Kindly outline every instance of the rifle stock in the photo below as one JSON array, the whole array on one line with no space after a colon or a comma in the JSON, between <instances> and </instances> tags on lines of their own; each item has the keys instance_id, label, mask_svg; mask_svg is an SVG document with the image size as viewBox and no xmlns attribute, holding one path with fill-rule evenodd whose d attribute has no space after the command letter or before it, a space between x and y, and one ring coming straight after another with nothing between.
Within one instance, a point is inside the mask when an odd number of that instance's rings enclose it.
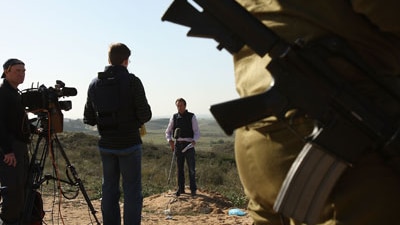
<instances>
[{"instance_id":1,"label":"rifle stock","mask_svg":"<svg viewBox=\"0 0 400 225\"><path fill-rule=\"evenodd\" d=\"M182 25L187 26L191 28L187 35L193 37L212 38L220 44L216 47L220 50L224 48L233 54L237 52L246 44L252 48L258 55L264 55L277 47L286 48L287 44L282 45L282 39L275 35L272 31L268 29L253 16L246 11L237 2L230 0L193 0L205 10L200 12L185 0L174 0L162 17L162 21L168 21Z\"/></svg>"}]
</instances>

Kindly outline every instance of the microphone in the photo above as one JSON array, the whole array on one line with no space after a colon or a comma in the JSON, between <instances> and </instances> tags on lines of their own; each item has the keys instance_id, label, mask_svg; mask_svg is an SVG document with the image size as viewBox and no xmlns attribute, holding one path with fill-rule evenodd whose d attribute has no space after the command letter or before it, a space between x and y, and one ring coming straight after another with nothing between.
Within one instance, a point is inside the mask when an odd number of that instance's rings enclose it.
<instances>
[{"instance_id":1,"label":"microphone","mask_svg":"<svg viewBox=\"0 0 400 225\"><path fill-rule=\"evenodd\" d=\"M192 143L188 144L183 150L182 148L182 153L186 152L187 150L193 147L193 144Z\"/></svg>"},{"instance_id":2,"label":"microphone","mask_svg":"<svg viewBox=\"0 0 400 225\"><path fill-rule=\"evenodd\" d=\"M63 88L62 88L61 92L61 96L76 96L77 94L77 89L75 88L69 87L65 87Z\"/></svg>"},{"instance_id":3,"label":"microphone","mask_svg":"<svg viewBox=\"0 0 400 225\"><path fill-rule=\"evenodd\" d=\"M179 138L180 134L180 128L176 128L174 132L173 137L175 140Z\"/></svg>"}]
</instances>

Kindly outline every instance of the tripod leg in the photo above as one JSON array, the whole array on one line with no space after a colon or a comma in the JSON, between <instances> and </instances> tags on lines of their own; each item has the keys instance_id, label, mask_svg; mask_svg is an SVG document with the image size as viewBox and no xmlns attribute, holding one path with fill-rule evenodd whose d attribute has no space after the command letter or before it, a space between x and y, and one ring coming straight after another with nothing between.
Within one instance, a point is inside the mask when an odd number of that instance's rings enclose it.
<instances>
[{"instance_id":1,"label":"tripod leg","mask_svg":"<svg viewBox=\"0 0 400 225\"><path fill-rule=\"evenodd\" d=\"M24 223L23 224L30 222L32 214L34 207L34 203L36 195L36 189L40 187L41 181L40 181L44 164L46 154L46 150L48 146L48 142L46 139L44 144L41 158L38 162L37 156L38 157L40 145L44 137L40 135L38 138L34 151L32 153L31 158L29 163L28 174L25 187L25 204L22 219Z\"/></svg>"},{"instance_id":2,"label":"tripod leg","mask_svg":"<svg viewBox=\"0 0 400 225\"><path fill-rule=\"evenodd\" d=\"M174 150L173 154L170 168L169 173L167 184L168 186L170 182L171 174L172 170L175 159L175 152Z\"/></svg>"},{"instance_id":3,"label":"tripod leg","mask_svg":"<svg viewBox=\"0 0 400 225\"><path fill-rule=\"evenodd\" d=\"M67 167L71 173L73 177L73 183L78 186L83 195L88 206L97 224L100 225L100 223L96 215L96 211L97 212L94 208L86 191L83 184L76 171L74 167L70 162L63 148L62 147L60 142L57 136L55 134L54 136L55 144L56 144L59 150L67 165Z\"/></svg>"}]
</instances>

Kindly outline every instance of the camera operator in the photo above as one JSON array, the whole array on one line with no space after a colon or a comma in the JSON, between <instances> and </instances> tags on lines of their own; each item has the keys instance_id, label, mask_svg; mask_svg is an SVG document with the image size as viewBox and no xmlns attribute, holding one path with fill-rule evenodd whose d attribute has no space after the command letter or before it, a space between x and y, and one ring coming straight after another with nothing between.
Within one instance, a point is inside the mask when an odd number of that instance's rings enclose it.
<instances>
[{"instance_id":1,"label":"camera operator","mask_svg":"<svg viewBox=\"0 0 400 225\"><path fill-rule=\"evenodd\" d=\"M9 59L3 65L4 72L2 74L3 82L0 88L0 177L0 181L2 188L2 197L3 201L1 208L0 217L4 224L19 224L24 208L24 191L28 170L29 157L28 154L28 147L30 132L28 120L24 107L21 102L20 92L17 87L25 80L25 65L21 60L15 59Z\"/></svg>"}]
</instances>

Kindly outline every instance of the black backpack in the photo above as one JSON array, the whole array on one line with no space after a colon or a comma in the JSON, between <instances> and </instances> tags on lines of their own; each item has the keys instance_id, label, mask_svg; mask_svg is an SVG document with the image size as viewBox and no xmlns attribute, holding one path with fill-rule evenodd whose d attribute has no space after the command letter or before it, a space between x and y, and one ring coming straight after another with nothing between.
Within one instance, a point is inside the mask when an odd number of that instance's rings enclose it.
<instances>
[{"instance_id":1,"label":"black backpack","mask_svg":"<svg viewBox=\"0 0 400 225\"><path fill-rule=\"evenodd\" d=\"M41 195L39 192L35 191L34 207L33 208L31 217L31 221L30 225L41 225L43 224L42 221L45 215L45 213L43 207L43 200Z\"/></svg>"},{"instance_id":2,"label":"black backpack","mask_svg":"<svg viewBox=\"0 0 400 225\"><path fill-rule=\"evenodd\" d=\"M100 72L98 75L98 80L95 85L96 85L93 91L93 102L96 113L97 124L100 130L111 129L116 129L120 125L122 120L126 120L128 118L133 118L132 104L128 102L124 101L126 95L132 95L132 87L134 79L134 76L130 74L115 74L108 72Z\"/></svg>"},{"instance_id":3,"label":"black backpack","mask_svg":"<svg viewBox=\"0 0 400 225\"><path fill-rule=\"evenodd\" d=\"M33 197L33 204L31 214L27 223L29 225L42 225L43 223L43 219L45 215L44 209L43 206L43 201L42 196L38 191L34 190L32 191Z\"/></svg>"}]
</instances>

